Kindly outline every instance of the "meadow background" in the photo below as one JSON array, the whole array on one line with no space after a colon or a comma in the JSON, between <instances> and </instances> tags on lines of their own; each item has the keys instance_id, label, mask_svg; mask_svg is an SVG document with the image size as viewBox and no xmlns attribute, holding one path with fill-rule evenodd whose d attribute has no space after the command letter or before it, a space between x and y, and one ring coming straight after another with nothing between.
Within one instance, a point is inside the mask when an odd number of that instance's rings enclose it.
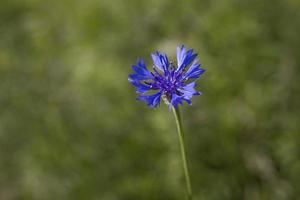
<instances>
[{"instance_id":1,"label":"meadow background","mask_svg":"<svg viewBox=\"0 0 300 200\"><path fill-rule=\"evenodd\" d=\"M184 43L199 53L201 62L207 70L199 82L198 89L203 92L202 96L194 98L192 107L185 106L182 111L195 200L291 200L300 198L300 86L299 82L300 46L300 0L227 0L223 1L175 0L97 0L55 0L51 1L33 0L1 0L0 5L0 200L143 200L184 200L185 190L177 133L172 114L163 103L158 109L151 109L141 102L136 101L135 89L127 82L128 74L132 72L131 65L143 56L150 65L150 53L158 50L168 53L175 60L175 47Z\"/></svg>"}]
</instances>

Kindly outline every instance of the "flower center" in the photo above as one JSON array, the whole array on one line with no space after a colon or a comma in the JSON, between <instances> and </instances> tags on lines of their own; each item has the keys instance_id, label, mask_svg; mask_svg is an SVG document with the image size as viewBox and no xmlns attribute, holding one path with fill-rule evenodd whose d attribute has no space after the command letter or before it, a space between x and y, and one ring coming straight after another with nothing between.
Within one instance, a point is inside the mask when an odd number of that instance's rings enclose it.
<instances>
[{"instance_id":1,"label":"flower center","mask_svg":"<svg viewBox=\"0 0 300 200\"><path fill-rule=\"evenodd\" d=\"M182 83L180 82L179 75L178 77L176 72L175 74L175 69L172 69L171 72L164 77L164 81L162 83L161 87L166 95L166 96L171 97L171 96L173 93L177 93L177 89L181 86Z\"/></svg>"},{"instance_id":2,"label":"flower center","mask_svg":"<svg viewBox=\"0 0 300 200\"><path fill-rule=\"evenodd\" d=\"M176 72L176 71L175 67L171 64L170 65L168 71L164 72L164 74L161 73L157 71L155 67L153 67L154 71L155 72L151 74L155 77L154 79L155 81L151 85L153 88L160 89L164 94L167 98L171 98L172 94L177 93L178 93L177 89L182 86L182 83L180 79L181 75L180 73Z\"/></svg>"}]
</instances>

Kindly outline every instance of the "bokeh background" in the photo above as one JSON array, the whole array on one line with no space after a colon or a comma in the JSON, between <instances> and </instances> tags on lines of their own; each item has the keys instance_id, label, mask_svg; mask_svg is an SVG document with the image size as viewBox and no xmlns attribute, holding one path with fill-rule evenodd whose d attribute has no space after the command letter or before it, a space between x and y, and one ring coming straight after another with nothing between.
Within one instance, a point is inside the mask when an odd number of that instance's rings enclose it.
<instances>
[{"instance_id":1,"label":"bokeh background","mask_svg":"<svg viewBox=\"0 0 300 200\"><path fill-rule=\"evenodd\" d=\"M151 109L141 102L136 101L135 89L126 81L132 65L139 57L144 57L150 65L150 53L159 50L167 53L175 60L175 47L183 43L199 52L202 65L207 71L199 82L198 89L204 92L202 96L194 98L192 107L185 106L182 111L195 199L204 200L291 200L300 198L300 86L299 82L300 46L300 0L228 0L224 1L136 0L55 0L51 1L33 0L1 0L0 5L0 200L7 200L82 200L131 200L135 199L156 200L184 200L185 190L178 140L173 115L163 103L158 109Z\"/></svg>"}]
</instances>

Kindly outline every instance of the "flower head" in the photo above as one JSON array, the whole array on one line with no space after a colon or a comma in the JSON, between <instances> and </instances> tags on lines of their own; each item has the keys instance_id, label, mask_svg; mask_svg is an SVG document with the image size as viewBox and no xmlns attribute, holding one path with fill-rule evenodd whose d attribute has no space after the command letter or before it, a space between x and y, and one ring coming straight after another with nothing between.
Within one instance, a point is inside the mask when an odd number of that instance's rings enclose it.
<instances>
[{"instance_id":1,"label":"flower head","mask_svg":"<svg viewBox=\"0 0 300 200\"><path fill-rule=\"evenodd\" d=\"M177 66L176 68L172 62L170 62L166 54L157 51L157 52L152 54L153 66L153 70L151 73L147 68L144 59L139 59L136 65L131 66L135 72L134 74L130 74L128 79L130 83L136 87L136 91L141 95L137 99L147 103L151 107L157 107L160 103L161 99L165 100L169 105L177 108L179 104L182 105L184 101L191 105L191 98L195 95L200 95L201 93L195 90L196 82L195 82L205 71L198 62L197 55L192 49L187 50L184 45L177 47Z\"/></svg>"}]
</instances>

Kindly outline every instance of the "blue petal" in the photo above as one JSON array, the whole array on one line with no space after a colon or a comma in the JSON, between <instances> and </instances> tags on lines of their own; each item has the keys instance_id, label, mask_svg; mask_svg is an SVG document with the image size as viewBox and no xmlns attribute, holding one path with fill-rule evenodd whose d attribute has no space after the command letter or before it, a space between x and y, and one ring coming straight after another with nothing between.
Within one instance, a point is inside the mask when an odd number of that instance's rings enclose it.
<instances>
[{"instance_id":1,"label":"blue petal","mask_svg":"<svg viewBox=\"0 0 300 200\"><path fill-rule=\"evenodd\" d=\"M159 92L157 94L146 96L142 95L138 97L138 100L146 102L148 106L152 107L156 107L160 104L161 94L163 93Z\"/></svg>"},{"instance_id":2,"label":"blue petal","mask_svg":"<svg viewBox=\"0 0 300 200\"><path fill-rule=\"evenodd\" d=\"M144 59L139 59L138 62L138 66L142 68L147 69Z\"/></svg>"},{"instance_id":3,"label":"blue petal","mask_svg":"<svg viewBox=\"0 0 300 200\"><path fill-rule=\"evenodd\" d=\"M139 81L148 80L153 79L153 77L143 74L130 74L129 77L129 79L131 79Z\"/></svg>"},{"instance_id":4,"label":"blue petal","mask_svg":"<svg viewBox=\"0 0 300 200\"><path fill-rule=\"evenodd\" d=\"M182 93L182 96L184 96L186 100L187 99L191 99L193 95L200 95L201 93L195 90L196 83L194 82L192 82L186 85L181 88L177 90Z\"/></svg>"},{"instance_id":5,"label":"blue petal","mask_svg":"<svg viewBox=\"0 0 300 200\"><path fill-rule=\"evenodd\" d=\"M177 60L178 66L181 66L184 60L184 55L186 54L186 50L183 44L181 47L177 47Z\"/></svg>"},{"instance_id":6,"label":"blue petal","mask_svg":"<svg viewBox=\"0 0 300 200\"><path fill-rule=\"evenodd\" d=\"M201 64L200 64L195 60L192 65L188 70L182 77L182 80L192 79L196 79L200 77L200 75L204 73L205 71L205 69L201 68Z\"/></svg>"},{"instance_id":7,"label":"blue petal","mask_svg":"<svg viewBox=\"0 0 300 200\"><path fill-rule=\"evenodd\" d=\"M129 76L128 80L130 83L136 87L136 91L139 93L143 93L142 94L147 92L153 88L149 85L146 85L141 83L138 81L134 79L131 79Z\"/></svg>"},{"instance_id":8,"label":"blue petal","mask_svg":"<svg viewBox=\"0 0 300 200\"><path fill-rule=\"evenodd\" d=\"M183 94L179 95L175 94L177 93L172 94L171 104L176 108L178 108L178 105L183 105L184 100L185 101L190 105L192 104L191 99L193 96L194 95L200 95L201 93L195 90L196 83L194 82L191 83L181 88L177 90Z\"/></svg>"},{"instance_id":9,"label":"blue petal","mask_svg":"<svg viewBox=\"0 0 300 200\"><path fill-rule=\"evenodd\" d=\"M183 96L180 96L175 93L173 94L172 95L170 107L171 106L173 105L177 110L179 104L182 105L183 105Z\"/></svg>"},{"instance_id":10,"label":"blue petal","mask_svg":"<svg viewBox=\"0 0 300 200\"><path fill-rule=\"evenodd\" d=\"M161 71L165 72L165 74L168 70L169 65L169 61L167 55L159 52L154 53L156 54L151 54L152 58L153 61L155 66Z\"/></svg>"},{"instance_id":11,"label":"blue petal","mask_svg":"<svg viewBox=\"0 0 300 200\"><path fill-rule=\"evenodd\" d=\"M176 70L176 71L180 71L185 69L188 66L196 59L197 55L197 54L193 52L193 49L189 49L187 52L186 49L184 45L180 46L182 47L177 47L177 62L178 66Z\"/></svg>"},{"instance_id":12,"label":"blue petal","mask_svg":"<svg viewBox=\"0 0 300 200\"><path fill-rule=\"evenodd\" d=\"M154 78L150 71L148 71L148 70L143 59L140 59L137 64L138 65L134 65L132 66L133 70L137 73L136 74L132 74L129 76L131 79L140 80L145 80L152 79Z\"/></svg>"}]
</instances>

